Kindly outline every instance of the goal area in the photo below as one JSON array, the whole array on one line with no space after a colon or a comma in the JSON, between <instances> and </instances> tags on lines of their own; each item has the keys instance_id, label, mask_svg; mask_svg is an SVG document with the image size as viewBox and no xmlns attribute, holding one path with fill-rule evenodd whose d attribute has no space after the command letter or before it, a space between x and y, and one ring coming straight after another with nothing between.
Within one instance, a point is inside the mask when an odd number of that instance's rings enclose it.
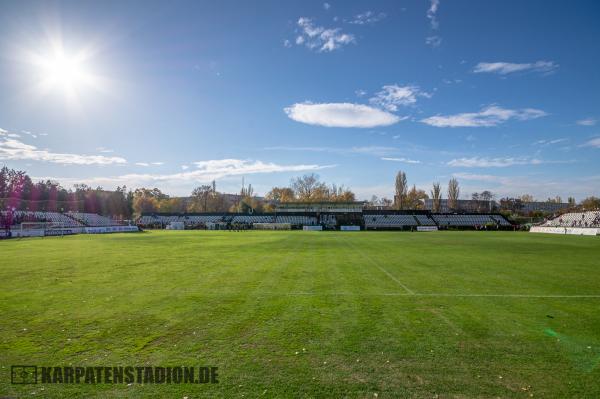
<instances>
[{"instance_id":1,"label":"goal area","mask_svg":"<svg viewBox=\"0 0 600 399\"><path fill-rule=\"evenodd\" d=\"M72 234L72 231L65 231L66 227L63 223L49 222L22 222L18 231L19 236L23 237L46 236L53 236L67 234Z\"/></svg>"}]
</instances>

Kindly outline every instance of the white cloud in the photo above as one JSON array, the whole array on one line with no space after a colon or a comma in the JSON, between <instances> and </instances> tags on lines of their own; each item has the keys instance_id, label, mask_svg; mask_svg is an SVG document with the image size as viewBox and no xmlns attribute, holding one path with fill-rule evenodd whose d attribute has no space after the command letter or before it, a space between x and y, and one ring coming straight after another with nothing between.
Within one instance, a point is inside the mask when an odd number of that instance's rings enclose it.
<instances>
[{"instance_id":1,"label":"white cloud","mask_svg":"<svg viewBox=\"0 0 600 399\"><path fill-rule=\"evenodd\" d=\"M568 139L564 138L560 138L558 139L547 139L539 140L532 144L543 146L545 146L552 145L568 141Z\"/></svg>"},{"instance_id":2,"label":"white cloud","mask_svg":"<svg viewBox=\"0 0 600 399\"><path fill-rule=\"evenodd\" d=\"M291 42L289 41L291 40L285 39L283 43L284 47L288 48L292 46Z\"/></svg>"},{"instance_id":3,"label":"white cloud","mask_svg":"<svg viewBox=\"0 0 600 399\"><path fill-rule=\"evenodd\" d=\"M439 6L439 0L431 0L429 9L428 9L427 13L427 17L430 21L431 28L436 31L439 27L439 21L438 21L436 16Z\"/></svg>"},{"instance_id":4,"label":"white cloud","mask_svg":"<svg viewBox=\"0 0 600 399\"><path fill-rule=\"evenodd\" d=\"M419 164L422 162L421 161L404 158L384 157L382 157L381 160L389 161L400 162L410 164Z\"/></svg>"},{"instance_id":5,"label":"white cloud","mask_svg":"<svg viewBox=\"0 0 600 399\"><path fill-rule=\"evenodd\" d=\"M331 7L332 6L328 3L327 2L323 3L323 7L325 10L329 10Z\"/></svg>"},{"instance_id":6,"label":"white cloud","mask_svg":"<svg viewBox=\"0 0 600 399\"><path fill-rule=\"evenodd\" d=\"M196 178L201 177L210 178L209 180L217 179L223 177L247 174L266 173L287 172L315 170L332 167L332 165L323 166L314 164L286 165L281 165L269 162L233 159L224 159L220 160L199 161L193 163L197 168L197 170L176 175L183 175L184 178Z\"/></svg>"},{"instance_id":7,"label":"white cloud","mask_svg":"<svg viewBox=\"0 0 600 399\"><path fill-rule=\"evenodd\" d=\"M164 165L164 162L136 162L135 165L144 167L148 167L152 165L153 166L159 166Z\"/></svg>"},{"instance_id":8,"label":"white cloud","mask_svg":"<svg viewBox=\"0 0 600 399\"><path fill-rule=\"evenodd\" d=\"M265 150L286 151L321 152L343 154L363 154L379 156L383 156L394 153L398 153L399 149L395 147L381 146L343 147L300 147L278 146L266 147Z\"/></svg>"},{"instance_id":9,"label":"white cloud","mask_svg":"<svg viewBox=\"0 0 600 399\"><path fill-rule=\"evenodd\" d=\"M29 131L22 130L21 133L31 136L33 138L37 138L38 136L38 135Z\"/></svg>"},{"instance_id":10,"label":"white cloud","mask_svg":"<svg viewBox=\"0 0 600 399\"><path fill-rule=\"evenodd\" d=\"M488 62L481 62L476 65L473 71L475 73L495 73L505 75L517 72L530 71L546 73L553 71L558 68L558 65L552 61L539 61L532 63L519 63L497 62L490 63Z\"/></svg>"},{"instance_id":11,"label":"white cloud","mask_svg":"<svg viewBox=\"0 0 600 399\"><path fill-rule=\"evenodd\" d=\"M383 86L382 90L369 100L372 105L394 112L398 110L398 106L407 106L416 103L418 97L423 97L430 98L431 95L420 90L418 86L411 85L405 86L399 86L395 84L391 85L387 85Z\"/></svg>"},{"instance_id":12,"label":"white cloud","mask_svg":"<svg viewBox=\"0 0 600 399\"><path fill-rule=\"evenodd\" d=\"M509 180L504 177L492 175L483 174L461 173L453 173L453 177L460 179L477 181L494 182L505 182Z\"/></svg>"},{"instance_id":13,"label":"white cloud","mask_svg":"<svg viewBox=\"0 0 600 399\"><path fill-rule=\"evenodd\" d=\"M298 122L314 125L318 125L328 127L339 127L370 128L380 126L388 126L398 122L403 119L388 112L379 109L364 105L349 103L297 103L284 109L289 118Z\"/></svg>"},{"instance_id":14,"label":"white cloud","mask_svg":"<svg viewBox=\"0 0 600 399\"><path fill-rule=\"evenodd\" d=\"M430 22L430 26L431 30L436 31L439 29L439 22L437 18L437 14L440 3L440 0L430 0L430 7L429 7L426 15ZM426 44L432 47L437 47L441 45L442 39L439 35L433 34L425 38Z\"/></svg>"},{"instance_id":15,"label":"white cloud","mask_svg":"<svg viewBox=\"0 0 600 399\"><path fill-rule=\"evenodd\" d=\"M138 174L134 173L116 176L83 178L38 177L35 179L49 179L72 184L83 182L104 185L120 185L125 184L129 187L139 187L140 185L160 183L166 184L175 183L201 183L233 176L256 174L311 171L334 167L335 165L300 164L292 165L281 165L269 162L233 159L222 159L220 160L213 160L193 162L197 169L178 173L168 174Z\"/></svg>"},{"instance_id":16,"label":"white cloud","mask_svg":"<svg viewBox=\"0 0 600 399\"><path fill-rule=\"evenodd\" d=\"M579 120L576 122L578 125L587 126L593 126L597 124L597 120L594 118L586 118L584 119Z\"/></svg>"},{"instance_id":17,"label":"white cloud","mask_svg":"<svg viewBox=\"0 0 600 399\"><path fill-rule=\"evenodd\" d=\"M88 155L65 153L58 153L43 149L39 149L35 146L26 144L14 138L10 137L8 132L5 131L2 133L10 138L0 138L0 160L30 160L48 162L60 164L87 165L125 164L127 162L124 158L118 157L109 157L101 155Z\"/></svg>"},{"instance_id":18,"label":"white cloud","mask_svg":"<svg viewBox=\"0 0 600 399\"><path fill-rule=\"evenodd\" d=\"M348 23L353 24L359 25L372 24L377 22L385 18L386 14L382 12L376 13L372 11L367 11L360 14L355 15L352 19L347 21Z\"/></svg>"},{"instance_id":19,"label":"white cloud","mask_svg":"<svg viewBox=\"0 0 600 399\"><path fill-rule=\"evenodd\" d=\"M600 137L599 137L591 140L586 143L585 146L595 147L596 148L600 148Z\"/></svg>"},{"instance_id":20,"label":"white cloud","mask_svg":"<svg viewBox=\"0 0 600 399\"><path fill-rule=\"evenodd\" d=\"M306 17L300 17L297 23L300 29L300 34L296 39L296 44L303 45L312 50L319 52L330 52L356 41L354 35L347 33L343 33L340 28L327 28L315 25L311 19Z\"/></svg>"},{"instance_id":21,"label":"white cloud","mask_svg":"<svg viewBox=\"0 0 600 399\"><path fill-rule=\"evenodd\" d=\"M97 151L101 153L114 153L114 150L106 148L107 147L97 147L96 150Z\"/></svg>"},{"instance_id":22,"label":"white cloud","mask_svg":"<svg viewBox=\"0 0 600 399\"><path fill-rule=\"evenodd\" d=\"M437 47L441 45L442 39L441 37L437 35L433 35L426 38L425 43L426 41L426 44L432 47Z\"/></svg>"},{"instance_id":23,"label":"white cloud","mask_svg":"<svg viewBox=\"0 0 600 399\"><path fill-rule=\"evenodd\" d=\"M498 106L493 105L483 108L481 111L473 113L463 113L452 115L438 115L422 119L421 122L436 127L492 127L512 119L521 120L527 120L539 118L547 115L545 111L529 108L517 110L506 109Z\"/></svg>"},{"instance_id":24,"label":"white cloud","mask_svg":"<svg viewBox=\"0 0 600 399\"><path fill-rule=\"evenodd\" d=\"M537 165L543 163L540 159L516 158L511 157L507 158L493 158L473 157L471 158L462 158L450 160L447 164L448 166L457 167L477 168L500 167L507 167L517 165Z\"/></svg>"}]
</instances>

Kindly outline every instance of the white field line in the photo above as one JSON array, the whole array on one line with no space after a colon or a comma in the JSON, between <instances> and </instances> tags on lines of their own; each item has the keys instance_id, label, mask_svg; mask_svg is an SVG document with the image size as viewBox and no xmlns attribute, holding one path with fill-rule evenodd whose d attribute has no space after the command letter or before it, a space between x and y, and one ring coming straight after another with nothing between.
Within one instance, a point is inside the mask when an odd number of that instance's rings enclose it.
<instances>
[{"instance_id":1,"label":"white field line","mask_svg":"<svg viewBox=\"0 0 600 399\"><path fill-rule=\"evenodd\" d=\"M366 256L363 252L358 250L347 241L346 239L342 238L342 239L350 249L360 254L360 256L367 260L375 266L382 272L385 274L392 280L402 287L409 295L415 295L415 292L410 289L395 277L382 267L375 260L371 258Z\"/></svg>"},{"instance_id":2,"label":"white field line","mask_svg":"<svg viewBox=\"0 0 600 399\"><path fill-rule=\"evenodd\" d=\"M347 292L332 292L328 293L308 292L271 293L262 292L261 295L270 296L357 296L361 297L378 296L420 297L443 297L486 298L486 297L493 298L563 298L586 299L584 298L600 299L600 294L580 295L555 295L551 294L547 295L529 294L474 294L430 293L389 293L359 294Z\"/></svg>"}]
</instances>

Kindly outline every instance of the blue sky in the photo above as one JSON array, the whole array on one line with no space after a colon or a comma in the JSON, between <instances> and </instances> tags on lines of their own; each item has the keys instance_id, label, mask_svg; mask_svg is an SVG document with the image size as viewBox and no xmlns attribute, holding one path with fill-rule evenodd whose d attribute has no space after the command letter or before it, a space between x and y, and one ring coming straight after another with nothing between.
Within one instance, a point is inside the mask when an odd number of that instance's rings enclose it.
<instances>
[{"instance_id":1,"label":"blue sky","mask_svg":"<svg viewBox=\"0 0 600 399\"><path fill-rule=\"evenodd\" d=\"M577 199L600 194L600 122L600 4L596 1L398 1L128 2L0 2L0 164L26 170L34 177L56 179L68 186L79 181L95 186L159 187L171 195L186 195L194 187L216 178L220 191L238 192L243 177L261 195L275 185L287 185L291 177L315 171L325 181L349 186L362 199L392 195L394 175L399 169L406 171L409 182L429 191L432 181L446 183L453 175L461 181L461 197L468 198L473 191L489 189L499 197L529 193L539 198L574 195Z\"/></svg>"}]
</instances>

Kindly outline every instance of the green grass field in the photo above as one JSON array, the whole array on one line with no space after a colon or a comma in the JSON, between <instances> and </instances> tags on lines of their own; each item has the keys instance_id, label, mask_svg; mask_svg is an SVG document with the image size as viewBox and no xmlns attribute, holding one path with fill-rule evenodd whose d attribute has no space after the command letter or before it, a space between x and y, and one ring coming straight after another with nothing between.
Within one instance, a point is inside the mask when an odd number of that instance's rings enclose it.
<instances>
[{"instance_id":1,"label":"green grass field","mask_svg":"<svg viewBox=\"0 0 600 399\"><path fill-rule=\"evenodd\" d=\"M444 232L430 233L386 232L238 232L174 231L0 241L0 397L163 398L203 397L244 398L324 397L507 398L600 398L600 237L560 236L505 232ZM20 364L47 366L179 365L219 367L219 384L143 385L10 385L10 366Z\"/></svg>"}]
</instances>

